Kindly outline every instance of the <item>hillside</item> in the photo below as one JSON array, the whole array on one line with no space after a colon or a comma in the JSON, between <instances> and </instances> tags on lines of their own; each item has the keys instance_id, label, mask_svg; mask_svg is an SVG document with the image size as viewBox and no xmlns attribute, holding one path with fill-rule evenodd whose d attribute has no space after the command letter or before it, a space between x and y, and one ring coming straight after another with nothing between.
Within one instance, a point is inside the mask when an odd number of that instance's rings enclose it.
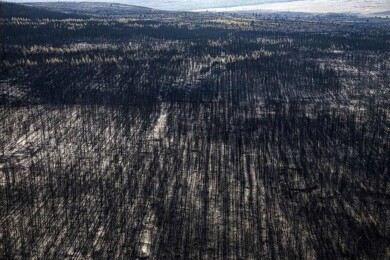
<instances>
[{"instance_id":1,"label":"hillside","mask_svg":"<svg viewBox=\"0 0 390 260\"><path fill-rule=\"evenodd\" d=\"M78 14L94 16L122 16L138 14L142 14L154 12L158 12L156 10L149 8L137 6L122 4L115 3L93 2L36 2L32 3L25 3L26 5L40 8L53 11L57 11L65 13Z\"/></svg>"},{"instance_id":2,"label":"hillside","mask_svg":"<svg viewBox=\"0 0 390 260\"><path fill-rule=\"evenodd\" d=\"M6 2L0 2L0 18L16 18L39 19L47 18L50 19L56 19L79 18L84 18L87 16L74 13L65 13L58 10L50 10L42 8L36 7L33 5L29 5L18 4Z\"/></svg>"}]
</instances>

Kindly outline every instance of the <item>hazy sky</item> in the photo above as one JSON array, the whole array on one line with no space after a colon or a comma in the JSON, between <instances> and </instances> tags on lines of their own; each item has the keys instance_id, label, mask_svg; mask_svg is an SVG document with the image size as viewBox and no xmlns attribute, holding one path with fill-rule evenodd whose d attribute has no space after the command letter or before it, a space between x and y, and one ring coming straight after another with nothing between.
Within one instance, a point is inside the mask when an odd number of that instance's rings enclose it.
<instances>
[{"instance_id":1,"label":"hazy sky","mask_svg":"<svg viewBox=\"0 0 390 260\"><path fill-rule=\"evenodd\" d=\"M249 12L258 10L273 11L311 12L321 13L328 12L343 13L347 12L367 14L371 14L390 11L390 0L78 0L75 1L95 2L112 2L149 7L162 10L200 10L219 11L223 12L228 11L247 11ZM9 0L7 1L22 2L64 1L74 2L75 0Z\"/></svg>"},{"instance_id":2,"label":"hazy sky","mask_svg":"<svg viewBox=\"0 0 390 260\"><path fill-rule=\"evenodd\" d=\"M157 9L166 10L194 10L198 9L219 8L231 7L249 5L254 5L266 3L281 2L286 2L294 0L77 0L75 1L96 2L114 2L132 5L136 5L148 7ZM76 0L9 0L7 1L22 2L42 2L67 1L72 2Z\"/></svg>"}]
</instances>

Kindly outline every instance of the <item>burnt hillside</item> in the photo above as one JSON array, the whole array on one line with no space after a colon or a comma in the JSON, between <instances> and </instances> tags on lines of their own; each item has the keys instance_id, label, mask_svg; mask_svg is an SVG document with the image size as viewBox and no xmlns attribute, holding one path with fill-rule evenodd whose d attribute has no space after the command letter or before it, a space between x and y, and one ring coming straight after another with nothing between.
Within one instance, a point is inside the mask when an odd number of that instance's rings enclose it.
<instances>
[{"instance_id":1,"label":"burnt hillside","mask_svg":"<svg viewBox=\"0 0 390 260\"><path fill-rule=\"evenodd\" d=\"M43 258L258 259L387 259L390 255L390 188L389 184L390 136L390 78L389 21L377 19L307 17L301 19L279 16L234 17L203 13L147 13L117 17L63 18L37 19L3 17L0 21L1 40L0 65L0 258Z\"/></svg>"}]
</instances>

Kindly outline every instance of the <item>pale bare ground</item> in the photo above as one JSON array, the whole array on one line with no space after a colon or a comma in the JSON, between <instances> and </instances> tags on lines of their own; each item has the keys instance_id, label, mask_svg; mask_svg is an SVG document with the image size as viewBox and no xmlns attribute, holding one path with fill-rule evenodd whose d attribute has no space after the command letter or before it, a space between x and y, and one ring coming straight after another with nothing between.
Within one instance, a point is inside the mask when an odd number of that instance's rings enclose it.
<instances>
[{"instance_id":1,"label":"pale bare ground","mask_svg":"<svg viewBox=\"0 0 390 260\"><path fill-rule=\"evenodd\" d=\"M368 15L384 12L390 10L390 2L386 0L369 1L361 0L352 1L348 0L344 0L340 1L336 0L299 0L299 1L275 3L268 3L264 4L240 6L224 8L216 8L197 10L194 11L226 12L253 12L260 11L283 12L296 12L319 13L354 13Z\"/></svg>"}]
</instances>

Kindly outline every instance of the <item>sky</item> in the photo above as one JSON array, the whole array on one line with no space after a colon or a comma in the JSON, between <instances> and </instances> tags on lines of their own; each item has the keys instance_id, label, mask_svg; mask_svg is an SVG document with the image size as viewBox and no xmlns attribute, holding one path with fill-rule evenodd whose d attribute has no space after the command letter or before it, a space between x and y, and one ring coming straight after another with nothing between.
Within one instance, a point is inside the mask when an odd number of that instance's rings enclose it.
<instances>
[{"instance_id":1,"label":"sky","mask_svg":"<svg viewBox=\"0 0 390 260\"><path fill-rule=\"evenodd\" d=\"M176 11L180 10L191 11L204 11L227 12L244 11L248 12L263 11L280 11L301 12L324 13L332 12L335 13L349 13L372 14L390 12L390 0L77 0L76 1L115 2L125 4L143 6L163 10L169 10ZM7 0L17 2L32 2L55 1L57 0ZM75 0L59 0L62 1L75 1Z\"/></svg>"},{"instance_id":2,"label":"sky","mask_svg":"<svg viewBox=\"0 0 390 260\"><path fill-rule=\"evenodd\" d=\"M9 0L7 1L22 2L39 2L64 1L71 2L75 1L96 2L115 2L124 4L135 5L153 8L163 10L174 10L172 11L184 10L188 11L201 9L218 8L235 7L237 6L254 5L266 3L281 2L294 1L292 0Z\"/></svg>"}]
</instances>

